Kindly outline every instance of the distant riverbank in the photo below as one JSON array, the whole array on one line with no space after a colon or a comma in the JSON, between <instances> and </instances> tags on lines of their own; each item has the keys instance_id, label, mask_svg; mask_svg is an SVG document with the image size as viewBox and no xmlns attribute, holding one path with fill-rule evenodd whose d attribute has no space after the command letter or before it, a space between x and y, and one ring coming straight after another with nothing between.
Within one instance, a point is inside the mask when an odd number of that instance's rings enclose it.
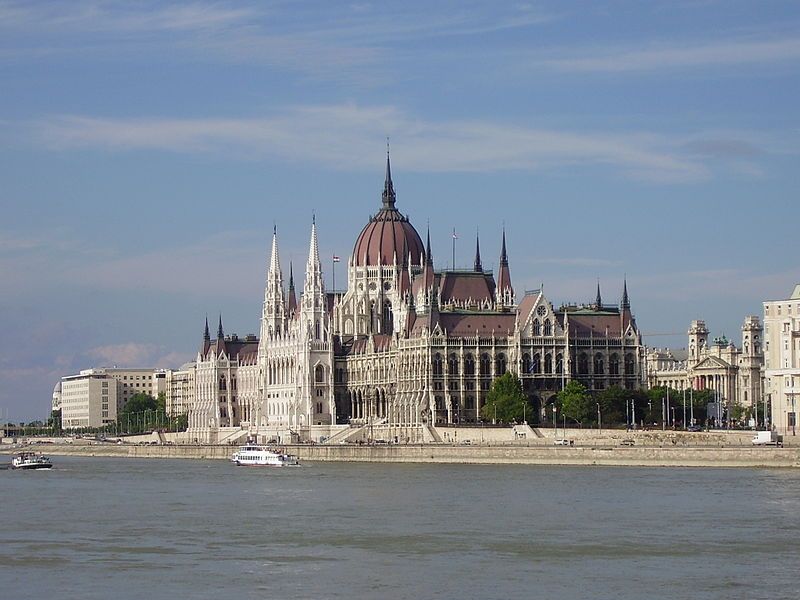
<instances>
[{"instance_id":1,"label":"distant riverbank","mask_svg":"<svg viewBox=\"0 0 800 600\"><path fill-rule=\"evenodd\" d=\"M751 447L743 446L726 447L656 446L627 447L599 446L487 445L428 444L424 445L316 445L301 444L284 446L285 450L305 461L408 463L495 464L613 466L712 467L765 467L800 468L800 448ZM192 445L144 445L96 443L92 444L62 444L30 445L25 448L56 456L92 456L148 458L216 459L228 459L234 450L232 446ZM9 454L17 449L2 448L3 454Z\"/></svg>"}]
</instances>

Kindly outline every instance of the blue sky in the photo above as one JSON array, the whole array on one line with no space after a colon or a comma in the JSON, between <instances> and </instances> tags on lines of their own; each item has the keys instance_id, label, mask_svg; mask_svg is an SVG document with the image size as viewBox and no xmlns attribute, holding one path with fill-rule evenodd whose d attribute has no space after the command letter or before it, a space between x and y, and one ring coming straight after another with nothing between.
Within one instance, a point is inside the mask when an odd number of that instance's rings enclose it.
<instances>
[{"instance_id":1,"label":"blue sky","mask_svg":"<svg viewBox=\"0 0 800 600\"><path fill-rule=\"evenodd\" d=\"M452 227L459 232L457 263L469 265L479 227L485 267L496 266L502 225L506 225L513 280L518 291L543 285L552 301L591 301L599 277L605 301L617 301L625 273L639 325L646 334L685 332L691 319L704 317L713 332L737 339L744 315L761 313L761 301L785 296L800 279L797 257L800 48L800 5L778 1L337 3L329 2L0 2L0 324L6 341L0 348L0 406L14 421L45 417L53 386L61 375L100 365L177 366L195 354L205 314L222 314L228 331L257 333L271 228L277 222L285 270L303 271L312 212L316 212L322 254L348 256L359 230L380 203L386 135L390 136L397 204L423 232L429 220L438 266L449 266ZM650 345L685 346L682 335L647 337Z\"/></svg>"}]
</instances>

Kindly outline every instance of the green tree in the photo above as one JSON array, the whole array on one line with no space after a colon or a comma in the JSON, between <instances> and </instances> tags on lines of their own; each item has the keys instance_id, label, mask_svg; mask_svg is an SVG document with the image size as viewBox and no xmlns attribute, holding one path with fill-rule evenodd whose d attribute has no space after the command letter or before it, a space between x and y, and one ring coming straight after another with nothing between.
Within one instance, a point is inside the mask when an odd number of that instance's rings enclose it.
<instances>
[{"instance_id":1,"label":"green tree","mask_svg":"<svg viewBox=\"0 0 800 600\"><path fill-rule=\"evenodd\" d=\"M50 417L48 421L48 426L52 428L54 434L59 434L62 430L61 409L57 409L52 411Z\"/></svg>"},{"instance_id":2,"label":"green tree","mask_svg":"<svg viewBox=\"0 0 800 600\"><path fill-rule=\"evenodd\" d=\"M129 399L122 409L121 414L129 413L128 414L143 412L147 410L155 411L158 407L157 400L150 395L145 393L136 393Z\"/></svg>"},{"instance_id":3,"label":"green tree","mask_svg":"<svg viewBox=\"0 0 800 600\"><path fill-rule=\"evenodd\" d=\"M513 421L520 422L525 418L527 399L523 391L521 382L515 374L508 372L495 379L487 397L487 401L481 409L481 417L488 422L496 418L498 422L509 423Z\"/></svg>"},{"instance_id":4,"label":"green tree","mask_svg":"<svg viewBox=\"0 0 800 600\"><path fill-rule=\"evenodd\" d=\"M157 400L150 395L145 393L136 393L129 399L118 414L117 420L120 428L125 431L131 433L137 433L146 430L149 423L148 419L153 419L158 406Z\"/></svg>"},{"instance_id":5,"label":"green tree","mask_svg":"<svg viewBox=\"0 0 800 600\"><path fill-rule=\"evenodd\" d=\"M581 424L586 423L593 422L593 416L595 412L595 404L590 395L586 387L578 381L572 379L557 395L557 400L563 414L568 418L576 421Z\"/></svg>"}]
</instances>

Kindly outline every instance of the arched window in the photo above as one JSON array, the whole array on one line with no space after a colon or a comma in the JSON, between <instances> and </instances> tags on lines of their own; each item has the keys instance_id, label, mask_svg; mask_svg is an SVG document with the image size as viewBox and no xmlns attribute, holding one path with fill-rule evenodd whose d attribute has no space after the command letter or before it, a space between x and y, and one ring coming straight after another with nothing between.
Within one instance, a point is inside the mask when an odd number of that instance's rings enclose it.
<instances>
[{"instance_id":1,"label":"arched window","mask_svg":"<svg viewBox=\"0 0 800 600\"><path fill-rule=\"evenodd\" d=\"M541 334L541 325L537 317L533 322L532 328L533 332L533 336L540 336Z\"/></svg>"},{"instance_id":2,"label":"arched window","mask_svg":"<svg viewBox=\"0 0 800 600\"><path fill-rule=\"evenodd\" d=\"M496 356L496 376L500 376L506 373L506 358L504 354L501 353Z\"/></svg>"},{"instance_id":3,"label":"arched window","mask_svg":"<svg viewBox=\"0 0 800 600\"><path fill-rule=\"evenodd\" d=\"M320 325L319 321L315 321L315 330L314 328L315 339L319 340L320 338Z\"/></svg>"},{"instance_id":4,"label":"arched window","mask_svg":"<svg viewBox=\"0 0 800 600\"><path fill-rule=\"evenodd\" d=\"M578 358L578 373L582 375L588 374L589 367L588 364L588 357L586 353L581 353Z\"/></svg>"},{"instance_id":5,"label":"arched window","mask_svg":"<svg viewBox=\"0 0 800 600\"><path fill-rule=\"evenodd\" d=\"M629 353L625 355L625 375L635 375L635 365L634 358L632 354Z\"/></svg>"},{"instance_id":6,"label":"arched window","mask_svg":"<svg viewBox=\"0 0 800 600\"><path fill-rule=\"evenodd\" d=\"M353 333L353 322L352 320L348 318L345 322L344 329L344 333L347 335L352 335Z\"/></svg>"},{"instance_id":7,"label":"arched window","mask_svg":"<svg viewBox=\"0 0 800 600\"><path fill-rule=\"evenodd\" d=\"M532 370L533 373L537 374L541 373L541 356L539 353L535 353L533 357Z\"/></svg>"},{"instance_id":8,"label":"arched window","mask_svg":"<svg viewBox=\"0 0 800 600\"><path fill-rule=\"evenodd\" d=\"M491 365L489 355L485 353L481 355L480 362L480 374L483 376L487 376L491 375Z\"/></svg>"},{"instance_id":9,"label":"arched window","mask_svg":"<svg viewBox=\"0 0 800 600\"><path fill-rule=\"evenodd\" d=\"M604 362L603 357L601 353L596 353L594 359L594 375L604 375Z\"/></svg>"},{"instance_id":10,"label":"arched window","mask_svg":"<svg viewBox=\"0 0 800 600\"><path fill-rule=\"evenodd\" d=\"M564 362L563 355L560 353L556 355L556 373L561 375L564 371Z\"/></svg>"},{"instance_id":11,"label":"arched window","mask_svg":"<svg viewBox=\"0 0 800 600\"><path fill-rule=\"evenodd\" d=\"M553 371L553 365L552 356L549 352L545 355L544 368L544 372L547 374L551 374Z\"/></svg>"},{"instance_id":12,"label":"arched window","mask_svg":"<svg viewBox=\"0 0 800 600\"><path fill-rule=\"evenodd\" d=\"M393 313L391 303L389 300L385 300L383 308L383 321L382 332L390 335L393 331Z\"/></svg>"},{"instance_id":13,"label":"arched window","mask_svg":"<svg viewBox=\"0 0 800 600\"><path fill-rule=\"evenodd\" d=\"M315 369L315 382L318 383L323 383L325 380L325 371L323 366L321 365L317 365Z\"/></svg>"},{"instance_id":14,"label":"arched window","mask_svg":"<svg viewBox=\"0 0 800 600\"><path fill-rule=\"evenodd\" d=\"M609 374L613 376L617 376L620 374L619 367L619 357L616 353L612 353L609 359Z\"/></svg>"},{"instance_id":15,"label":"arched window","mask_svg":"<svg viewBox=\"0 0 800 600\"><path fill-rule=\"evenodd\" d=\"M522 359L522 373L527 374L532 371L531 360L529 353L524 353Z\"/></svg>"},{"instance_id":16,"label":"arched window","mask_svg":"<svg viewBox=\"0 0 800 600\"><path fill-rule=\"evenodd\" d=\"M546 319L544 322L544 336L551 336L552 334L552 325L550 319Z\"/></svg>"},{"instance_id":17,"label":"arched window","mask_svg":"<svg viewBox=\"0 0 800 600\"><path fill-rule=\"evenodd\" d=\"M471 354L467 354L464 359L464 371L465 375L472 376L475 374L475 362L473 357Z\"/></svg>"},{"instance_id":18,"label":"arched window","mask_svg":"<svg viewBox=\"0 0 800 600\"><path fill-rule=\"evenodd\" d=\"M432 365L433 371L433 376L441 376L443 373L443 367L441 354L437 353L434 356Z\"/></svg>"},{"instance_id":19,"label":"arched window","mask_svg":"<svg viewBox=\"0 0 800 600\"><path fill-rule=\"evenodd\" d=\"M224 392L227 388L225 375L221 375L219 381L219 390Z\"/></svg>"},{"instance_id":20,"label":"arched window","mask_svg":"<svg viewBox=\"0 0 800 600\"><path fill-rule=\"evenodd\" d=\"M457 376L459 373L459 366L457 354L453 353L448 356L448 371L449 375L453 376Z\"/></svg>"}]
</instances>

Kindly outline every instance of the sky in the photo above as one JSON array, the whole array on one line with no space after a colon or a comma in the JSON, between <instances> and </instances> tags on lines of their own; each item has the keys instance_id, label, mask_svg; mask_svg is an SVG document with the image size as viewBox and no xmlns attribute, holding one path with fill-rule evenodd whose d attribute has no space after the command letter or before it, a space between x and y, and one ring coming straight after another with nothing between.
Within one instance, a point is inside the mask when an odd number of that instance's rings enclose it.
<instances>
[{"instance_id":1,"label":"sky","mask_svg":"<svg viewBox=\"0 0 800 600\"><path fill-rule=\"evenodd\" d=\"M302 279L314 213L329 284L331 255L349 256L358 233L380 204L388 136L397 204L423 235L429 223L437 267L451 267L452 229L458 231L456 266L471 265L478 230L485 268L497 267L502 227L506 229L512 277L518 294L541 285L552 302L592 302L599 279L605 302L617 302L626 276L633 309L648 346L684 348L689 321L704 318L713 334L739 340L744 316L762 313L762 301L787 297L800 278L797 252L800 170L800 4L780 1L434 2L116 2L112 1L24 2L0 0L0 329L0 414L15 422L47 418L53 387L61 376L98 366L176 367L195 356L206 314L213 323L221 312L227 332L257 333L273 224L278 228L282 263ZM345 262L337 266L337 288L345 279Z\"/></svg>"}]
</instances>

